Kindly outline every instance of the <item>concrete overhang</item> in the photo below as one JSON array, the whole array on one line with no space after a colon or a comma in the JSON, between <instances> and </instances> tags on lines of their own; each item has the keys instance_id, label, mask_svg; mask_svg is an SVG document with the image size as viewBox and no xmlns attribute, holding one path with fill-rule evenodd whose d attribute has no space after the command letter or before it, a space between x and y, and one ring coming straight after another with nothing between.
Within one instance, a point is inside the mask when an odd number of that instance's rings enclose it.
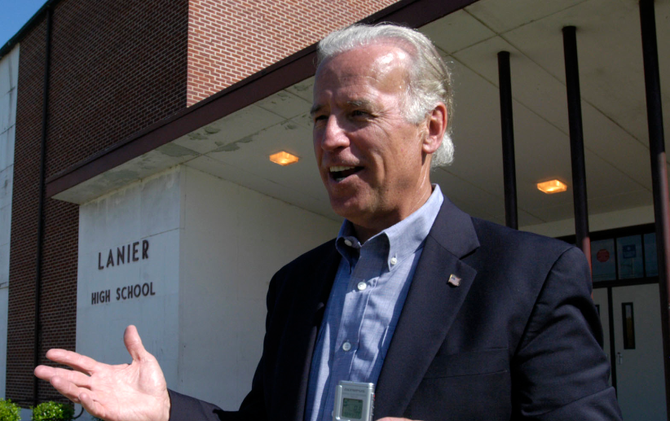
<instances>
[{"instance_id":1,"label":"concrete overhang","mask_svg":"<svg viewBox=\"0 0 670 421\"><path fill-rule=\"evenodd\" d=\"M509 51L511 56L520 227L567 219L572 217L572 193L547 196L536 190L534 183L555 177L571 184L569 133L561 28L572 24L577 28L590 214L652 206L652 194L638 5L635 0L524 0L436 1L421 0L399 2L366 20L372 22L383 21L402 22L418 28L432 38L452 66L455 82L454 138L457 158L453 166L433 172L432 177L455 203L471 214L504 224L504 211L497 57L499 51ZM80 204L175 165L184 164L334 219L313 160L309 113L316 50L313 45L158 124L47 180L47 196ZM670 25L656 25L662 81L670 80ZM268 155L283 149L302 158L300 162L283 168L268 161ZM669 2L656 2L657 23L670 20ZM665 117L668 122L670 89L662 87Z\"/></svg>"}]
</instances>

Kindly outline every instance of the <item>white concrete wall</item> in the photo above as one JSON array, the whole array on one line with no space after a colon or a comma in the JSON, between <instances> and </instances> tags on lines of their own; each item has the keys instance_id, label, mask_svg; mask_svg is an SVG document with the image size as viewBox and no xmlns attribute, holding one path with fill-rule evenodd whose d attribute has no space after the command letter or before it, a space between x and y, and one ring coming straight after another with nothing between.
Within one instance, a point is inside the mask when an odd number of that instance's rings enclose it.
<instances>
[{"instance_id":1,"label":"white concrete wall","mask_svg":"<svg viewBox=\"0 0 670 421\"><path fill-rule=\"evenodd\" d=\"M177 380L179 300L179 259L180 215L182 172L176 169L143 181L81 206L80 211L77 309L77 351L108 363L124 363L130 361L122 340L125 327L131 323L137 326L146 348L157 357L169 382L174 384ZM107 266L107 256L110 249L116 255L117 247L123 247L139 241L138 261L130 261L124 256L125 263ZM124 300L121 295L125 286L151 284L154 295ZM110 302L92 304L92 293L110 290ZM149 242L148 259L141 259L141 243L144 239ZM99 253L101 253L103 270L99 268Z\"/></svg>"},{"instance_id":2,"label":"white concrete wall","mask_svg":"<svg viewBox=\"0 0 670 421\"><path fill-rule=\"evenodd\" d=\"M181 245L180 324L180 346L179 385L170 385L177 390L217 404L225 409L236 409L250 388L252 377L261 354L266 311L265 298L271 276L285 264L306 251L336 236L340 223L323 217L253 191L187 167L185 173L183 217L184 222Z\"/></svg>"},{"instance_id":3,"label":"white concrete wall","mask_svg":"<svg viewBox=\"0 0 670 421\"><path fill-rule=\"evenodd\" d=\"M236 409L250 388L252 376L261 353L265 314L265 298L271 275L296 256L336 236L339 223L183 165L80 206L80 226L77 313L77 351L109 363L129 362L122 340L123 329L129 324L137 324L145 346L159 359L170 388L218 404L227 409ZM107 266L107 253L130 243L149 240L148 259ZM117 288L151 282L156 295L117 301ZM110 302L92 304L92 293L110 290Z\"/></svg>"},{"instance_id":4,"label":"white concrete wall","mask_svg":"<svg viewBox=\"0 0 670 421\"><path fill-rule=\"evenodd\" d=\"M17 46L8 54L0 60L0 397L5 397L6 383L7 322L8 318L8 301L11 213L13 179L15 132L19 59L19 47Z\"/></svg>"}]
</instances>

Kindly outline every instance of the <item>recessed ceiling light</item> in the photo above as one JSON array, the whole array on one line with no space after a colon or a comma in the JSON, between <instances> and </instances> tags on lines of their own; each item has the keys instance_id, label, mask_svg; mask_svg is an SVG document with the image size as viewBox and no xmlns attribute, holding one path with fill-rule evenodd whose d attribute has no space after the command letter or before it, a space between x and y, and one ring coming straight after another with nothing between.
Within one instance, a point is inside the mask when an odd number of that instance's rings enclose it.
<instances>
[{"instance_id":1,"label":"recessed ceiling light","mask_svg":"<svg viewBox=\"0 0 670 421\"><path fill-rule=\"evenodd\" d=\"M270 155L269 159L273 162L282 166L286 166L295 163L299 161L299 157L296 156L284 151L283 151Z\"/></svg>"},{"instance_id":2,"label":"recessed ceiling light","mask_svg":"<svg viewBox=\"0 0 670 421\"><path fill-rule=\"evenodd\" d=\"M550 180L545 182L537 183L537 188L541 191L547 194L552 194L567 191L567 185L556 179Z\"/></svg>"}]
</instances>

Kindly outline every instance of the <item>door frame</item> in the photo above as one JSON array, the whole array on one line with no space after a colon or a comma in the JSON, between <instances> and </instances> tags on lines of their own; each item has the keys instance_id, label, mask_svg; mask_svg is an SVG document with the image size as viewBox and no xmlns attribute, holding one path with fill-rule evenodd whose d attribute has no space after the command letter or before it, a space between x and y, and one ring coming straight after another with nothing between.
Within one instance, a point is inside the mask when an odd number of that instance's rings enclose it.
<instances>
[{"instance_id":1,"label":"door frame","mask_svg":"<svg viewBox=\"0 0 670 421\"><path fill-rule=\"evenodd\" d=\"M615 338L614 315L613 296L612 289L619 287L654 284L658 286L658 278L640 278L640 279L605 281L600 281L593 284L593 290L598 289L607 289L608 321L610 362L611 383L617 393L618 393L617 382L617 365L615 359L616 353Z\"/></svg>"}]
</instances>

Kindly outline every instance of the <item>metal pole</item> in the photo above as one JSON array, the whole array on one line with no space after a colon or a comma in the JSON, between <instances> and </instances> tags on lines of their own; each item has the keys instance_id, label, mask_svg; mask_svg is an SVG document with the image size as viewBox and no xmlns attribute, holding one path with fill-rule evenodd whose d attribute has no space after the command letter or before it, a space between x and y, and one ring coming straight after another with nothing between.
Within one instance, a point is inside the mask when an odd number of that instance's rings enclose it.
<instances>
[{"instance_id":1,"label":"metal pole","mask_svg":"<svg viewBox=\"0 0 670 421\"><path fill-rule=\"evenodd\" d=\"M608 314L608 328L610 340L609 341L610 365L611 371L610 370L611 383L615 390L615 394L618 396L617 370L616 357L615 330L613 304L613 294L612 287L607 287L607 304L609 309Z\"/></svg>"},{"instance_id":2,"label":"metal pole","mask_svg":"<svg viewBox=\"0 0 670 421\"><path fill-rule=\"evenodd\" d=\"M646 96L653 193L658 264L659 284L661 308L665 379L666 405L667 414L670 418L670 348L669 313L668 309L670 284L668 265L670 258L670 210L668 190L666 158L664 140L663 119L656 32L654 4L653 0L640 0L639 5L640 13Z\"/></svg>"},{"instance_id":3,"label":"metal pole","mask_svg":"<svg viewBox=\"0 0 670 421\"><path fill-rule=\"evenodd\" d=\"M515 158L514 143L513 110L511 84L510 55L508 51L500 51L498 55L499 85L500 95L501 124L503 156L504 190L505 202L505 218L507 226L514 229L518 229L517 195L516 190Z\"/></svg>"},{"instance_id":4,"label":"metal pole","mask_svg":"<svg viewBox=\"0 0 670 421\"><path fill-rule=\"evenodd\" d=\"M576 37L576 28L573 26L563 27L564 52L566 75L566 84L568 105L571 153L574 211L575 219L576 243L582 250L586 256L591 267L591 256L589 230L584 151L579 73Z\"/></svg>"}]
</instances>

